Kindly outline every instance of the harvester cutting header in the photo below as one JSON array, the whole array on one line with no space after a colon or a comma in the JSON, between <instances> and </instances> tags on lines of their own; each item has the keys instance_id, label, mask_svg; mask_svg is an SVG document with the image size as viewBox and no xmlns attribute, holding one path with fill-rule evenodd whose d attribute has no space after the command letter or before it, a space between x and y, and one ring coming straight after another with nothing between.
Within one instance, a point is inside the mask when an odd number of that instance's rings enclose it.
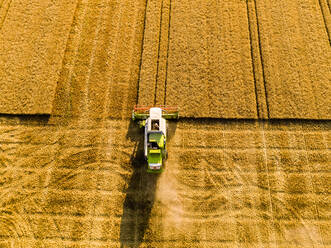
<instances>
[{"instance_id":1,"label":"harvester cutting header","mask_svg":"<svg viewBox=\"0 0 331 248\"><path fill-rule=\"evenodd\" d=\"M166 143L167 133L167 126L166 119L179 119L179 112L177 107L155 106L156 107L142 106L136 105L132 113L132 118L134 121L137 120L140 127L145 127L144 138L144 155L146 160L148 164L147 168L147 172L152 172L157 173L163 171L163 162L167 157Z\"/></svg>"}]
</instances>

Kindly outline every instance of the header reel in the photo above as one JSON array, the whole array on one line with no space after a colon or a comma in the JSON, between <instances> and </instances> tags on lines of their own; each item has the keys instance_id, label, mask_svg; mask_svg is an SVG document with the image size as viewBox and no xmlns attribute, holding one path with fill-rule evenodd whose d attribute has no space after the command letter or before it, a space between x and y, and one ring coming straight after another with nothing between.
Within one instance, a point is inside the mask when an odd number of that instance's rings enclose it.
<instances>
[{"instance_id":1,"label":"header reel","mask_svg":"<svg viewBox=\"0 0 331 248\"><path fill-rule=\"evenodd\" d=\"M179 111L178 107L168 106L161 105L155 106L150 106L136 105L133 110L132 115L132 120L147 120L145 119L149 118L149 112L150 108L155 107L161 108L162 110L162 118L167 119L178 119L179 117Z\"/></svg>"}]
</instances>

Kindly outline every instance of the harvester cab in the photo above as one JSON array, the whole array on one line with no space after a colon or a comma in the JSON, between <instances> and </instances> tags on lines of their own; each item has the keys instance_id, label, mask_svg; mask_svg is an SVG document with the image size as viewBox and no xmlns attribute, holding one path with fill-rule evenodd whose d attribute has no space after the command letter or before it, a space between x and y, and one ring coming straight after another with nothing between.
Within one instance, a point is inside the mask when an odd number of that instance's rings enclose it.
<instances>
[{"instance_id":1,"label":"harvester cab","mask_svg":"<svg viewBox=\"0 0 331 248\"><path fill-rule=\"evenodd\" d=\"M178 107L171 107L159 106L155 107L141 106L135 106L132 114L132 118L134 121L138 121L139 126L145 128L144 135L144 156L147 161L147 172L155 173L159 173L163 171L163 162L167 157L166 143L167 135L167 126L166 119L178 119Z\"/></svg>"}]
</instances>

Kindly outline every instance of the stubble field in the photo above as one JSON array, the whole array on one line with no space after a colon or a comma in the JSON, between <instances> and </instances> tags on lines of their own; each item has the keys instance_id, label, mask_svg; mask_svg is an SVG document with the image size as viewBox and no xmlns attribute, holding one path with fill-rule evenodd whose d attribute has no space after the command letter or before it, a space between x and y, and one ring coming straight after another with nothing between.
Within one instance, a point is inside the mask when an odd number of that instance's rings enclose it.
<instances>
[{"instance_id":1,"label":"stubble field","mask_svg":"<svg viewBox=\"0 0 331 248\"><path fill-rule=\"evenodd\" d=\"M330 123L330 5L327 0L281 1L271 3L256 1L189 1L156 0L142 1L86 0L68 1L36 7L19 5L19 1L2 0L0 4L1 83L0 118L0 247L254 247L330 247L330 148L331 144ZM146 174L142 152L143 132L129 119L132 107L136 104L166 104L180 106L181 120L168 124L168 157L164 173L158 176ZM11 21L22 12L30 14L22 28L7 34L18 22ZM18 37L22 32L43 40L42 44L30 42L26 36ZM37 58L49 59L49 55L57 53L52 66ZM52 19L40 16L53 9L58 10ZM33 21L35 16L48 20L50 26ZM7 48L26 58L14 60ZM37 62L25 67L30 56ZM46 46L55 42L58 47ZM52 32L56 26L60 33Z\"/></svg>"}]
</instances>

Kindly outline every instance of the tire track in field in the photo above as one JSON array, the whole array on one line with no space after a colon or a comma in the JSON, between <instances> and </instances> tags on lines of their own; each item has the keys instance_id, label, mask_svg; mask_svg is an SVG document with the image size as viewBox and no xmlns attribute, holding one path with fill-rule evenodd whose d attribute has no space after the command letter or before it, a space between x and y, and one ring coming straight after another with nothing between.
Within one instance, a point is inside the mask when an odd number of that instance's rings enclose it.
<instances>
[{"instance_id":1,"label":"tire track in field","mask_svg":"<svg viewBox=\"0 0 331 248\"><path fill-rule=\"evenodd\" d=\"M66 43L61 66L60 71L57 82L57 86L55 91L55 95L52 106L52 116L57 115L66 116L70 108L69 104L65 104L68 100L70 103L70 96L69 87L63 85L64 82L69 83L72 76L72 72L73 64L75 60L78 48L77 44L73 49L75 54L70 61L70 57L69 54L71 54L70 50L75 42L80 39L81 35L75 35L75 28L76 30L80 23L80 30L83 23L82 20L78 20L80 16L85 16L86 8L83 8L83 1L87 2L83 0L78 0L75 9L73 17L72 22ZM61 106L58 101L57 96L62 93L65 97L66 101L61 101ZM58 107L62 106L61 113L56 113ZM64 68L69 64L71 65L71 69ZM67 74L68 79L64 80L64 74ZM83 11L83 14L80 12Z\"/></svg>"},{"instance_id":2,"label":"tire track in field","mask_svg":"<svg viewBox=\"0 0 331 248\"><path fill-rule=\"evenodd\" d=\"M40 204L34 202L33 197L39 193L32 192L24 192L24 188L28 186L30 181L36 180L37 181L43 177L43 173L38 172L34 173L28 173L27 175L21 171L12 170L13 166L8 162L2 174L2 183L8 187L3 187L3 192L1 197L0 208L2 220L6 221L9 217L11 225L11 232L10 236L15 240L15 244L21 244L21 237L26 236L31 238L34 237L34 231L30 221L28 217L24 217L25 210L23 205L27 204L33 208L40 210ZM25 137L19 133L13 133L14 140L21 141L19 140ZM16 148L16 154L22 152L24 153L24 147L19 146L21 149ZM11 178L16 178L16 180L11 180ZM4 152L8 153L8 150ZM26 230L23 233L22 230ZM17 135L19 137L14 137ZM15 164L15 161L12 162ZM15 233L19 233L16 235Z\"/></svg>"},{"instance_id":3,"label":"tire track in field","mask_svg":"<svg viewBox=\"0 0 331 248\"><path fill-rule=\"evenodd\" d=\"M155 105L165 105L165 96L166 86L165 84L167 71L167 63L169 40L170 15L171 15L171 0L163 0L162 3L159 31L160 29L159 38L158 51L157 74L156 80L155 99Z\"/></svg>"},{"instance_id":4,"label":"tire track in field","mask_svg":"<svg viewBox=\"0 0 331 248\"><path fill-rule=\"evenodd\" d=\"M228 215L229 212L236 216L236 212L228 209L234 207L230 191L224 191L223 186L228 189L233 188L234 190L238 187L231 183L231 179L222 176L215 179L213 174L209 173L209 169L215 169L209 164L213 161L205 161L205 157L198 161L190 160L173 155L177 158L167 160L167 171L171 171L173 175L167 180L167 186L162 186L166 189L161 190L162 194L159 198L161 202L167 209L164 214L163 220L164 226L164 234L165 238L171 234L167 232L169 226L175 226L178 231L177 236L184 235L186 240L197 239L206 241L215 239L205 232L203 227L199 232L199 236L191 236L198 230L187 227L188 223L192 222L196 224L202 222L217 221L225 221L232 226L231 230L235 228L234 218ZM188 165L194 162L199 163L200 170L196 171L189 171L181 167L186 164ZM182 147L180 155L185 152L185 147ZM177 140L182 138L179 132L176 138ZM223 233L222 238L228 239ZM162 175L160 183L160 188L162 185ZM169 155L171 152L171 144L169 150ZM219 184L220 179L223 183ZM174 154L176 150L171 153ZM209 192L206 194L202 193ZM224 194L219 192L224 192Z\"/></svg>"},{"instance_id":5,"label":"tire track in field","mask_svg":"<svg viewBox=\"0 0 331 248\"><path fill-rule=\"evenodd\" d=\"M22 237L27 237L32 238L33 236L30 229L26 227L30 226L29 225L26 219L21 215L11 211L9 212L2 212L1 207L0 210L0 226L1 228L0 239L2 239L2 236L11 238L11 247L26 247L26 243L22 240ZM4 239L8 241L8 238Z\"/></svg>"},{"instance_id":6,"label":"tire track in field","mask_svg":"<svg viewBox=\"0 0 331 248\"><path fill-rule=\"evenodd\" d=\"M331 28L331 23L330 6L328 1L327 5L326 7L325 1L327 0L318 0L319 5L322 17L323 17L324 26L327 34L330 46L331 46L331 36L329 28ZM327 10L328 7L328 12Z\"/></svg>"},{"instance_id":7,"label":"tire track in field","mask_svg":"<svg viewBox=\"0 0 331 248\"><path fill-rule=\"evenodd\" d=\"M259 122L259 127L261 131L262 140L263 148L262 146L264 161L264 168L267 174L267 178L269 207L268 212L270 212L271 218L271 231L272 229L271 240L272 244L274 244L273 247L278 247L277 243L275 225L274 212L274 208L272 200L272 196L270 182L270 175L268 163L267 146L267 141L265 135L265 129L264 122Z\"/></svg>"},{"instance_id":8,"label":"tire track in field","mask_svg":"<svg viewBox=\"0 0 331 248\"><path fill-rule=\"evenodd\" d=\"M165 72L164 89L164 105L166 105L167 90L167 86L168 70L168 64L169 58L170 46L171 28L171 20L172 4L172 0L169 0L169 20L168 29L167 48L166 65Z\"/></svg>"},{"instance_id":9,"label":"tire track in field","mask_svg":"<svg viewBox=\"0 0 331 248\"><path fill-rule=\"evenodd\" d=\"M288 243L297 243L308 247L315 247L323 242L318 221L317 202L316 200L317 196L313 190L314 186L311 175L311 165L308 160L306 152L304 153L304 157L296 150L284 150L283 147L303 147L305 151L309 151L302 141L303 135L301 125L294 130L287 128L283 130L283 135L279 136L275 139L271 139L267 135L267 145L270 155L268 164L270 176L269 175L272 190L271 197L274 210L275 229L279 240L283 240ZM277 146L274 142L281 142L281 146L277 149L271 152L270 147ZM292 224L283 224L284 220L288 221ZM305 236L309 236L308 240Z\"/></svg>"},{"instance_id":10,"label":"tire track in field","mask_svg":"<svg viewBox=\"0 0 331 248\"><path fill-rule=\"evenodd\" d=\"M255 96L256 100L257 116L258 114L257 118L263 118L263 114L262 109L260 113L260 109L259 105L260 105L258 98L257 83L257 75L256 68L254 60L253 44L253 40L252 27L253 29L251 22L250 11L248 3L248 0L246 0L247 14L247 18L248 26L250 41L250 46L251 54L252 66L254 81Z\"/></svg>"},{"instance_id":11,"label":"tire track in field","mask_svg":"<svg viewBox=\"0 0 331 248\"><path fill-rule=\"evenodd\" d=\"M157 95L158 83L159 71L160 53L161 44L162 30L163 8L164 0L161 0L160 17L159 32L158 43L158 47L156 67L155 83L154 96L154 105L156 105L157 101Z\"/></svg>"},{"instance_id":12,"label":"tire track in field","mask_svg":"<svg viewBox=\"0 0 331 248\"><path fill-rule=\"evenodd\" d=\"M77 3L71 27L67 41L65 52L63 57L61 73L60 73L58 81L59 82L56 91L56 95L54 98L52 116L60 115L60 119L55 119L54 123L60 122L67 123L68 117L73 116L72 109L72 80L74 75L74 71L80 44L82 43L83 24L88 10L88 0L79 0ZM42 197L43 207L42 212L44 213L51 198L48 190L54 182L53 180L54 166L51 165L44 184L44 190L42 190ZM64 238L61 227L55 218L50 218L53 225L62 241ZM60 125L56 132L59 135L60 143L65 134L67 128L61 125ZM70 175L67 175L55 183L57 186L62 184L61 181L65 181L66 178L70 178ZM61 145L59 146L55 161L59 161L57 158L61 156ZM42 224L40 228L42 229Z\"/></svg>"},{"instance_id":13,"label":"tire track in field","mask_svg":"<svg viewBox=\"0 0 331 248\"><path fill-rule=\"evenodd\" d=\"M258 33L258 29L256 15L255 6L255 2L253 1L246 0L247 14L250 43L251 55L253 74L254 79L257 113L257 119L268 119L268 112L266 94L264 80L265 82L263 71L263 66L261 60L261 51L259 46L260 38Z\"/></svg>"},{"instance_id":14,"label":"tire track in field","mask_svg":"<svg viewBox=\"0 0 331 248\"><path fill-rule=\"evenodd\" d=\"M263 82L263 90L265 97L266 110L267 114L267 118L270 119L269 101L267 89L267 83L265 75L265 67L263 51L262 52L261 36L260 23L257 6L257 0L253 0L254 6L255 18L257 27L257 31L258 47L259 60L261 63L262 70L261 70Z\"/></svg>"},{"instance_id":15,"label":"tire track in field","mask_svg":"<svg viewBox=\"0 0 331 248\"><path fill-rule=\"evenodd\" d=\"M75 66L80 45L82 42L83 37L82 37L84 21L87 14L88 6L88 0L78 0L77 5L68 39L67 41L66 48L63 58L61 71L59 77L53 104L53 108L51 118L51 123L53 118L62 117L64 123L66 118L67 119L74 116L74 114L72 111L72 95L73 91L72 82L74 75ZM59 120L54 120L55 123Z\"/></svg>"},{"instance_id":16,"label":"tire track in field","mask_svg":"<svg viewBox=\"0 0 331 248\"><path fill-rule=\"evenodd\" d=\"M96 45L96 36L99 31L97 26L98 16L102 8L100 4L93 3L90 1L86 1L86 9L82 15L81 23L77 23L77 32L74 33L72 46L73 54L70 49L68 55L68 61L73 64L68 64L68 72L65 71L63 80L69 80L69 82L64 82L65 87L69 87L69 98L66 94L62 95L58 98L59 106L63 105L62 101L66 102L66 98L70 100L69 108L70 117L76 117L76 121L79 123L82 118L86 117L87 105L88 83L90 78L89 78L94 60Z\"/></svg>"},{"instance_id":17,"label":"tire track in field","mask_svg":"<svg viewBox=\"0 0 331 248\"><path fill-rule=\"evenodd\" d=\"M290 1L292 2L280 1L269 2L271 3L255 1L258 11L260 34L262 45L262 54L265 64L265 73L270 115L273 118L307 118L314 119L323 118L328 119L328 102L325 97L328 91L328 75L327 71L330 47L324 32L323 21L320 14L320 10L317 1L310 0L300 1ZM315 95L318 102L314 101ZM318 90L313 91L314 87Z\"/></svg>"},{"instance_id":18,"label":"tire track in field","mask_svg":"<svg viewBox=\"0 0 331 248\"><path fill-rule=\"evenodd\" d=\"M172 170L178 183L176 189L181 199L187 199L181 202L186 203L180 210L176 208L181 204L177 203L175 208L172 207L173 203L164 203L168 210L168 215L181 216L182 222L186 222L190 220L197 222L204 221L215 220L216 224L225 220L234 220L238 219L238 225L233 221L233 227L242 228L249 228L248 231L252 230L246 224L244 216L254 217L258 221L265 221L265 218L272 218L268 210L260 212L256 207L252 215L250 210L254 204L250 207L245 205L253 202L253 198L249 195L241 197L241 195L245 195L249 192L251 193L259 190L258 186L254 183L257 172L253 170L248 173L244 173L239 165L237 165L236 159L237 150L234 154L231 150L224 152L222 160L217 156L213 158L206 154L206 157L196 149L196 158L183 157L167 163L168 165L167 170ZM261 229L256 235L254 230L246 238L253 238L256 244L262 244L262 233L266 231ZM186 150L185 142L182 142L183 147L179 150L173 151L172 154L178 152L182 155ZM224 196L226 201L224 207L218 204L213 204L213 202L225 202L221 197L215 197L215 195ZM179 146L178 141L185 137L181 137L182 132L177 133L175 143ZM188 170L189 166L194 163L201 169L197 170ZM226 170L228 174L220 173L214 173L215 169ZM209 142L204 136L199 138L199 142ZM239 243L239 237L243 239L242 232L237 232L237 240ZM253 136L246 134L251 137L251 145L253 145ZM177 167L179 163L179 168L169 168L170 165ZM215 160L220 161L216 168ZM217 210L216 212L211 207L215 206ZM208 191L211 195L203 194ZM256 166L252 163L247 166ZM222 137L224 141L228 138ZM189 156L193 157L191 151ZM232 146L230 143L225 146ZM227 189L224 193L224 186ZM192 195L192 190L196 192ZM200 196L198 200L196 196ZM193 140L191 141L197 143Z\"/></svg>"},{"instance_id":19,"label":"tire track in field","mask_svg":"<svg viewBox=\"0 0 331 248\"><path fill-rule=\"evenodd\" d=\"M63 176L60 180L52 181L58 187L67 185L76 184L77 179L84 178L84 174L78 173L73 169L72 171ZM75 160L71 160L73 154L71 153L72 151L70 147L68 148L62 146L64 145L60 140L60 145L59 150L56 161L71 162L75 163ZM43 198L47 198L47 200L44 200L43 206L38 207L39 211L44 212L46 208L52 206L51 202L57 199L50 195L47 189L41 191L43 195ZM86 84L81 88L85 88L85 94L82 94L79 102L82 102L85 110L89 110L88 102L85 97L88 97L88 81L85 81ZM56 219L51 218L52 223L53 222L52 226L55 226L55 229L61 239L64 239L63 232L63 227ZM85 120L89 118L89 113L84 112L81 116L79 112L78 115L79 118L77 124L80 125L86 125ZM71 227L72 237L82 237L84 234L80 228ZM98 153L90 152L90 148L86 148L88 149L83 149L83 152L86 151L86 155L88 160L93 159L94 156L97 156ZM51 187L50 182L53 176L53 173L47 177L46 176L44 187ZM58 131L65 137L67 128L62 125L58 126ZM95 51L93 48L88 59L91 68L92 66L91 60L93 62ZM81 153L82 149L79 148L78 159L85 153ZM95 47L96 43L96 36L91 44ZM62 153L67 150L67 156L61 157ZM77 69L75 65L78 64L73 62L73 70ZM87 209L93 209L92 203ZM43 230L43 225L39 224L40 229ZM101 12L99 12L99 22L101 17ZM38 193L34 198L38 200ZM77 51L76 55L83 51ZM88 166L88 163L80 166ZM80 35L80 33L78 37L81 42ZM35 179L31 178L29 179L33 181ZM77 60L77 56L75 56L75 60ZM89 80L88 76L85 80ZM92 182L87 182L94 184L93 180ZM95 32L97 37L98 32ZM100 23L96 26L100 26ZM100 11L103 9L101 7ZM93 145L93 141L91 140L91 141ZM66 200L71 200L70 198Z\"/></svg>"},{"instance_id":20,"label":"tire track in field","mask_svg":"<svg viewBox=\"0 0 331 248\"><path fill-rule=\"evenodd\" d=\"M7 15L9 11L10 6L12 2L12 0L2 0L1 4L0 5L0 30L1 30L3 26L6 19Z\"/></svg>"},{"instance_id":21,"label":"tire track in field","mask_svg":"<svg viewBox=\"0 0 331 248\"><path fill-rule=\"evenodd\" d=\"M145 31L143 45L144 45L143 50L141 68L139 78L140 76L138 103L141 105L154 105L154 101L157 97L156 87L157 75L159 74L160 52L159 48L161 48L160 43L162 29L161 31L160 27L162 24L161 20L162 18L161 12L163 11L163 0L150 0L147 5L146 16Z\"/></svg>"},{"instance_id":22,"label":"tire track in field","mask_svg":"<svg viewBox=\"0 0 331 248\"><path fill-rule=\"evenodd\" d=\"M253 131L248 131L246 134L249 141L248 142L253 149L255 149L253 154L254 158L250 160L246 152L242 158L238 151L234 153L230 150L224 152L225 157L224 168L234 176L238 184L238 188L230 189L226 194L228 199L231 199L233 207L231 211L227 211L225 217L229 217L235 219L236 233L237 241L241 244L244 242L253 243L257 245L257 247L263 247L264 242L269 242L268 237L264 237L262 236L266 230L261 227L248 225L247 219L252 219L258 223L264 223L266 220L266 215L270 219L270 215L269 211L261 210L260 208L261 202L259 196L265 192L257 186L258 176L255 153L260 149L254 145L255 141L252 137L255 137L250 133ZM219 192L223 191L222 186L219 182L219 180L213 180L215 187L217 184L219 188ZM209 162L207 171L213 171L213 166ZM253 168L246 172L246 167ZM207 173L213 178L213 173ZM223 140L227 140L224 136Z\"/></svg>"},{"instance_id":23,"label":"tire track in field","mask_svg":"<svg viewBox=\"0 0 331 248\"><path fill-rule=\"evenodd\" d=\"M90 81L91 81L92 69L95 65L95 61L98 44L99 39L99 35L102 24L102 17L104 12L103 12L105 7L104 5L99 3L101 5L96 4L100 9L98 12L97 18L97 22L95 32L93 38L92 45L92 49L88 63L87 75L85 79L85 87L83 87L83 92L82 105L81 120L78 125L80 126L84 126L89 119L90 121L89 101Z\"/></svg>"},{"instance_id":24,"label":"tire track in field","mask_svg":"<svg viewBox=\"0 0 331 248\"><path fill-rule=\"evenodd\" d=\"M312 173L309 161L307 154L305 152L306 163L307 169L308 167L308 172L309 182L312 193L315 193L316 191L313 178L312 175ZM315 217L314 219L320 220L320 217L319 213L318 208L316 197L317 196L313 195L314 208L315 212ZM319 236L319 240L321 240L322 245L325 246L324 242L324 238L322 234L320 225L319 224L317 228L318 230ZM307 152L308 150L308 148L306 144L306 142L304 139L304 147ZM301 132L304 134L302 124L301 126ZM327 150L327 147L326 148Z\"/></svg>"}]
</instances>

